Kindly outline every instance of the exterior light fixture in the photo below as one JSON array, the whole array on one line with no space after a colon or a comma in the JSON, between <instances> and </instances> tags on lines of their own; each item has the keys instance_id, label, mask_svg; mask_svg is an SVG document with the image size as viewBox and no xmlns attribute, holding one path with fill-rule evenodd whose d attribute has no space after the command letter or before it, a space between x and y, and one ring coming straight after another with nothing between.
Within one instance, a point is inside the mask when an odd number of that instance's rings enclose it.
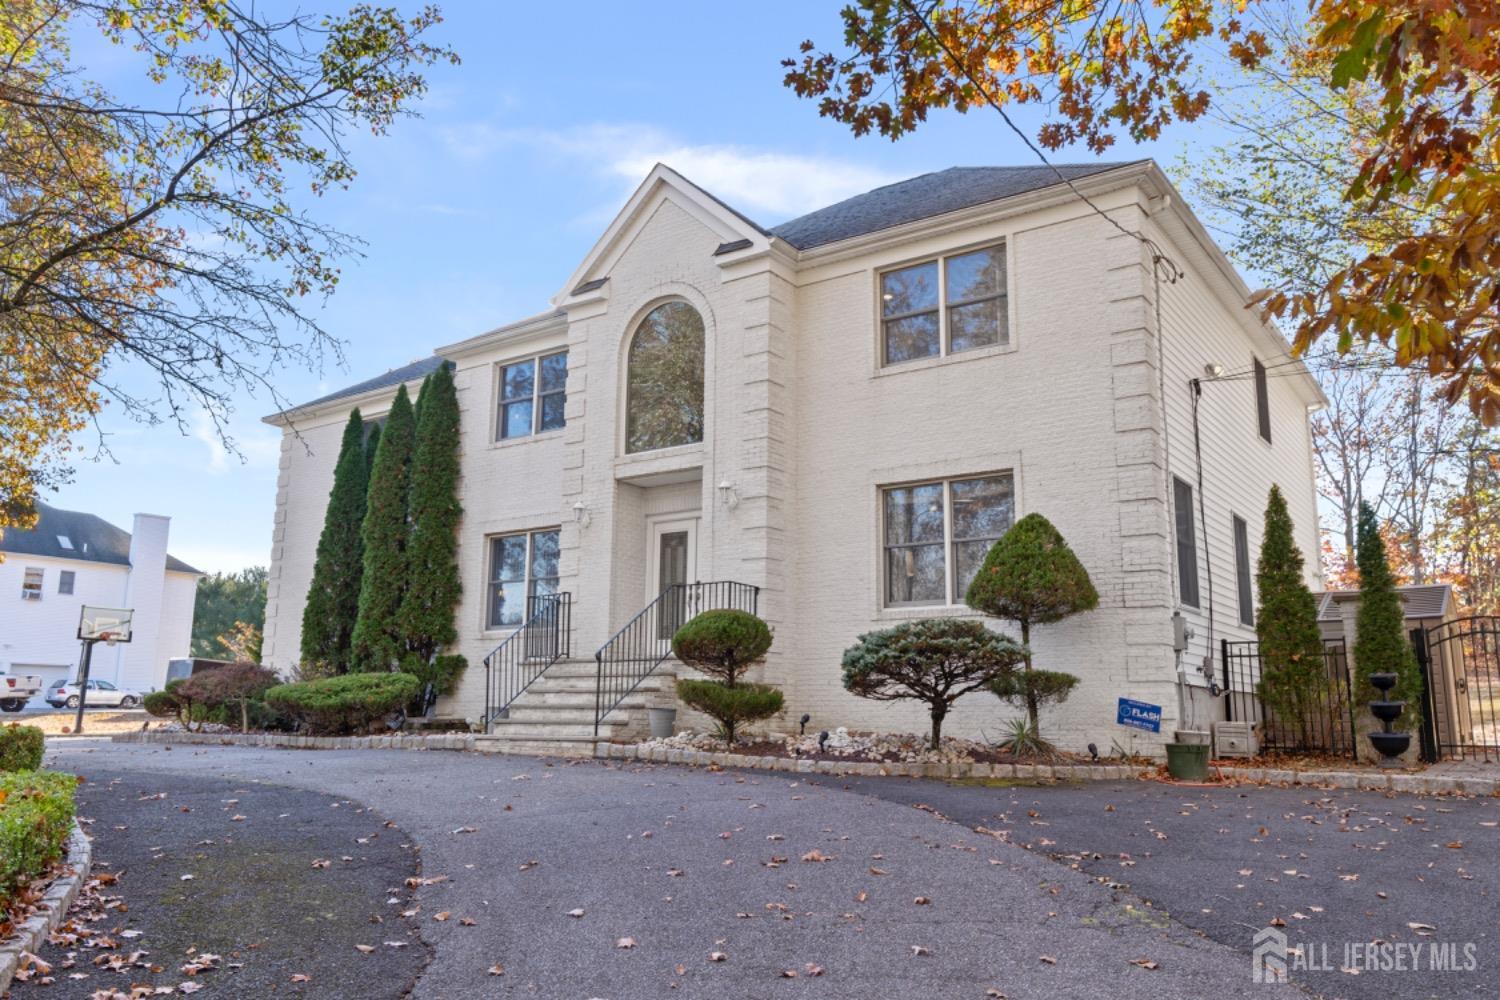
<instances>
[{"instance_id":1,"label":"exterior light fixture","mask_svg":"<svg viewBox=\"0 0 1500 1000\"><path fill-rule=\"evenodd\" d=\"M1204 372L1206 377L1211 378L1217 378L1223 375L1225 370L1222 364L1215 362L1209 362L1204 365Z\"/></svg>"},{"instance_id":2,"label":"exterior light fixture","mask_svg":"<svg viewBox=\"0 0 1500 1000\"><path fill-rule=\"evenodd\" d=\"M726 479L720 482L717 487L724 505L728 508L732 509L738 505L739 499L735 486Z\"/></svg>"},{"instance_id":3,"label":"exterior light fixture","mask_svg":"<svg viewBox=\"0 0 1500 1000\"><path fill-rule=\"evenodd\" d=\"M591 523L591 518L589 510L586 504L581 500L575 502L572 506L575 522L586 528Z\"/></svg>"}]
</instances>

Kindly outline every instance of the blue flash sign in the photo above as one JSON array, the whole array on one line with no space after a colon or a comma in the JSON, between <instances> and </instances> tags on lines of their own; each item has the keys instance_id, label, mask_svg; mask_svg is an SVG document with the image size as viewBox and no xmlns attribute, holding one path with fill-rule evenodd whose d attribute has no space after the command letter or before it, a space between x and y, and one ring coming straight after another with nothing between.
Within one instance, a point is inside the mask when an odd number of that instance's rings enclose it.
<instances>
[{"instance_id":1,"label":"blue flash sign","mask_svg":"<svg viewBox=\"0 0 1500 1000\"><path fill-rule=\"evenodd\" d=\"M1162 710L1159 706L1121 697L1118 701L1117 724L1156 733L1160 733Z\"/></svg>"}]
</instances>

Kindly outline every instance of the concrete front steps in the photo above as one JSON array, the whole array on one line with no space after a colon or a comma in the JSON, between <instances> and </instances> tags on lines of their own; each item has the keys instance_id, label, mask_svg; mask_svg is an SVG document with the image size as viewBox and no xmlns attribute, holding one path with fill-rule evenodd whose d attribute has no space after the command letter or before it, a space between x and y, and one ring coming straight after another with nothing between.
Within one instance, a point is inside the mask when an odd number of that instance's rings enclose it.
<instances>
[{"instance_id":1,"label":"concrete front steps","mask_svg":"<svg viewBox=\"0 0 1500 1000\"><path fill-rule=\"evenodd\" d=\"M474 736L476 751L594 757L596 742L631 741L644 738L648 734L647 707L674 704L675 661L668 661L646 678L600 726L596 737L594 729L597 666L594 660L571 659L557 662L527 688L509 708L508 717L495 719L488 734Z\"/></svg>"}]
</instances>

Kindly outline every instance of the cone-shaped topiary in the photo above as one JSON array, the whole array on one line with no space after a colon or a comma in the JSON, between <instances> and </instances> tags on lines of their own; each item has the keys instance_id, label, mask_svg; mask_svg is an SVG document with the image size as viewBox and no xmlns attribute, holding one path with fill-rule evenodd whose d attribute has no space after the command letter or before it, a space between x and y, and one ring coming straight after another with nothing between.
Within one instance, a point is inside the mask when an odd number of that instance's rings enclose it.
<instances>
[{"instance_id":1,"label":"cone-shaped topiary","mask_svg":"<svg viewBox=\"0 0 1500 1000\"><path fill-rule=\"evenodd\" d=\"M1423 687L1415 653L1407 636L1402 606L1389 565L1377 517L1368 504L1361 504L1357 527L1357 561L1360 577L1360 600L1356 621L1355 659L1357 688L1356 700L1373 700L1379 693L1367 679L1374 673L1395 673L1399 680L1389 693L1390 700L1405 700L1406 706L1399 723L1407 731L1418 731L1423 712Z\"/></svg>"},{"instance_id":2,"label":"cone-shaped topiary","mask_svg":"<svg viewBox=\"0 0 1500 1000\"><path fill-rule=\"evenodd\" d=\"M458 527L463 512L458 500L460 414L452 372L445 363L424 381L416 427L409 509L411 535L406 551L406 588L398 616L398 625L409 660L424 666L458 637L453 618L462 591L457 563ZM421 676L421 670L409 665L409 669Z\"/></svg>"},{"instance_id":3,"label":"cone-shaped topiary","mask_svg":"<svg viewBox=\"0 0 1500 1000\"><path fill-rule=\"evenodd\" d=\"M404 384L397 391L381 436L372 473L363 528L364 564L357 619L352 638L352 669L366 673L392 670L405 653L397 618L406 587L406 549L409 533L410 464L414 445L413 411Z\"/></svg>"},{"instance_id":4,"label":"cone-shaped topiary","mask_svg":"<svg viewBox=\"0 0 1500 1000\"><path fill-rule=\"evenodd\" d=\"M1259 596L1256 623L1261 674L1256 693L1281 722L1301 733L1316 713L1329 683L1324 657L1324 648L1317 622L1317 602L1304 580L1304 557L1294 540L1294 526L1280 488L1273 485L1269 493L1256 577Z\"/></svg>"},{"instance_id":5,"label":"cone-shaped topiary","mask_svg":"<svg viewBox=\"0 0 1500 1000\"><path fill-rule=\"evenodd\" d=\"M987 615L1018 622L1026 672L1032 669L1030 634L1032 625L1057 622L1070 615L1097 608L1099 598L1087 572L1060 533L1043 515L1034 513L1022 518L993 545L967 590L966 604ZM1016 694L1025 701L1031 728L1037 729L1044 690L1061 691L1060 702L1072 688L1043 687L1032 683L1019 686Z\"/></svg>"},{"instance_id":6,"label":"cone-shaped topiary","mask_svg":"<svg viewBox=\"0 0 1500 1000\"><path fill-rule=\"evenodd\" d=\"M682 679L676 683L677 696L688 705L701 711L718 721L726 741L733 744L739 724L769 718L782 710L783 698L780 691L768 685L742 683L741 675L764 656L771 646L772 636L769 626L755 615L740 610L716 609L703 612L681 626L672 639L673 653L680 661L709 675L714 680Z\"/></svg>"},{"instance_id":7,"label":"cone-shaped topiary","mask_svg":"<svg viewBox=\"0 0 1500 1000\"><path fill-rule=\"evenodd\" d=\"M301 666L309 677L347 673L351 664L351 640L358 609L363 571L362 525L365 515L368 485L363 440L363 421L358 409L352 410L343 436L302 618L301 645Z\"/></svg>"},{"instance_id":8,"label":"cone-shaped topiary","mask_svg":"<svg viewBox=\"0 0 1500 1000\"><path fill-rule=\"evenodd\" d=\"M884 630L864 634L842 655L843 686L855 695L881 701L910 699L925 702L930 710L932 748L939 746L943 722L956 699L1002 680L1028 652L1008 637L990 630L980 622L968 619L936 618L903 623Z\"/></svg>"}]
</instances>

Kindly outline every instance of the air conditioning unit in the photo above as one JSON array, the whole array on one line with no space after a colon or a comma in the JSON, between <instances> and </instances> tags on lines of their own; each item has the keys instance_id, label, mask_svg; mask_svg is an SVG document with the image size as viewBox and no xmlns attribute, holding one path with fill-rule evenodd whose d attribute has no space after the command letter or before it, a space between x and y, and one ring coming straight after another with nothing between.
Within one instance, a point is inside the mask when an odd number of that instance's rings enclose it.
<instances>
[{"instance_id":1,"label":"air conditioning unit","mask_svg":"<svg viewBox=\"0 0 1500 1000\"><path fill-rule=\"evenodd\" d=\"M23 600L41 600L43 594L38 590L23 590L22 595Z\"/></svg>"},{"instance_id":2,"label":"air conditioning unit","mask_svg":"<svg viewBox=\"0 0 1500 1000\"><path fill-rule=\"evenodd\" d=\"M1213 727L1214 753L1215 758L1253 758L1258 750L1253 724L1249 722L1214 722Z\"/></svg>"}]
</instances>

